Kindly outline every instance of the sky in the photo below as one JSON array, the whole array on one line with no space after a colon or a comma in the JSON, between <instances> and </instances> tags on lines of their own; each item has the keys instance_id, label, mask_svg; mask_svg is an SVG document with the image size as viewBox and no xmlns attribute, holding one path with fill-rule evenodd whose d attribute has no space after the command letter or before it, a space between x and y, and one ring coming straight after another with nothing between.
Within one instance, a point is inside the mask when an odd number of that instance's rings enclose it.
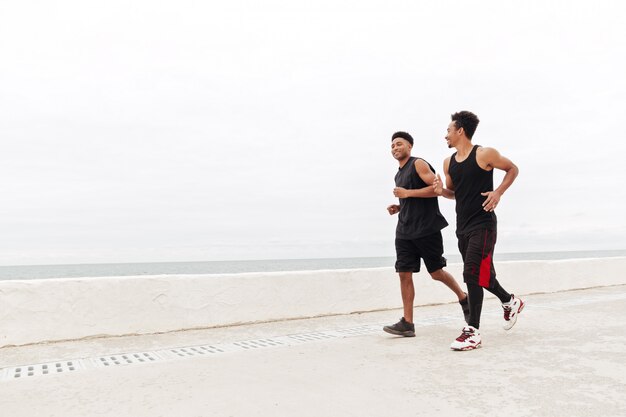
<instances>
[{"instance_id":1,"label":"sky","mask_svg":"<svg viewBox=\"0 0 626 417\"><path fill-rule=\"evenodd\" d=\"M440 172L444 158L452 154L443 140L451 112L472 110L481 120L472 143L495 148L519 166L520 175L498 204L498 252L626 249L625 181L626 27L622 21L626 6L622 1L393 1L193 1L189 0L135 1L0 1L0 265L394 256L395 219L385 209L397 201L392 194L397 163L390 154L391 133L403 129L415 137L414 155L425 158ZM440 200L440 209L451 225L443 231L446 253L456 254L454 201Z\"/></svg>"}]
</instances>

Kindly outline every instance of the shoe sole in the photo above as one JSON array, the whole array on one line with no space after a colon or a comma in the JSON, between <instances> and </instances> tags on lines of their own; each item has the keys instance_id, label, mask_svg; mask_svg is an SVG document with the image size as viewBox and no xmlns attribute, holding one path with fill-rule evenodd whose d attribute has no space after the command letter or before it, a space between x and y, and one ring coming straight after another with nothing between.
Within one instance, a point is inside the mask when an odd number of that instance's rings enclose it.
<instances>
[{"instance_id":1,"label":"shoe sole","mask_svg":"<svg viewBox=\"0 0 626 417\"><path fill-rule=\"evenodd\" d=\"M456 351L466 351L478 349L482 347L482 344L480 343L476 344L478 345L474 345L468 346L464 348L455 348L451 347L451 350Z\"/></svg>"},{"instance_id":2,"label":"shoe sole","mask_svg":"<svg viewBox=\"0 0 626 417\"><path fill-rule=\"evenodd\" d=\"M520 306L518 309L517 313L513 316L514 318L514 320L512 320L512 324L509 327L503 326L504 330L509 330L513 328L517 321L517 316L521 313L525 306L525 301L524 303L521 299L520 302ZM509 323L511 321L510 319Z\"/></svg>"},{"instance_id":3,"label":"shoe sole","mask_svg":"<svg viewBox=\"0 0 626 417\"><path fill-rule=\"evenodd\" d=\"M410 331L402 332L398 331L385 327L384 326L383 330L388 333L390 334L407 337L415 337L415 333L414 331Z\"/></svg>"}]
</instances>

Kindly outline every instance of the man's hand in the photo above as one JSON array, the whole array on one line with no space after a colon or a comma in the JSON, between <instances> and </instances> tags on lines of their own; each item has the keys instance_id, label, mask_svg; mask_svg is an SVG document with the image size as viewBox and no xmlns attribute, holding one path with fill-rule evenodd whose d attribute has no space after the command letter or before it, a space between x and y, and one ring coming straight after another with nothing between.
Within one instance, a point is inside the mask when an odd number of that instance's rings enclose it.
<instances>
[{"instance_id":1,"label":"man's hand","mask_svg":"<svg viewBox=\"0 0 626 417\"><path fill-rule=\"evenodd\" d=\"M443 183L439 174L437 174L433 182L433 184L432 186L435 193L439 196L441 196L443 193Z\"/></svg>"},{"instance_id":2,"label":"man's hand","mask_svg":"<svg viewBox=\"0 0 626 417\"><path fill-rule=\"evenodd\" d=\"M501 194L496 191L492 191L490 192L481 193L482 196L486 196L487 197L485 201L484 201L482 205L484 210L488 212L493 212L498 204L501 198Z\"/></svg>"},{"instance_id":3,"label":"man's hand","mask_svg":"<svg viewBox=\"0 0 626 417\"><path fill-rule=\"evenodd\" d=\"M391 205L387 207L387 209L390 215L392 215L397 214L400 210L400 206L398 205Z\"/></svg>"},{"instance_id":4,"label":"man's hand","mask_svg":"<svg viewBox=\"0 0 626 417\"><path fill-rule=\"evenodd\" d=\"M408 193L409 194L408 190L402 187L395 187L393 191L394 196L398 198L407 198L409 197Z\"/></svg>"}]
</instances>

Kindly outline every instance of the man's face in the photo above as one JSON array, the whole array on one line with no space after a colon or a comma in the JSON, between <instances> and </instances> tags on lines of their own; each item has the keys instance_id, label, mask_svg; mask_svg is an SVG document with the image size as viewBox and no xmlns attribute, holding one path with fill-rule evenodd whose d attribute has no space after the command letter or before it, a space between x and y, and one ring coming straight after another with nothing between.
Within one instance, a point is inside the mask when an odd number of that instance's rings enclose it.
<instances>
[{"instance_id":1,"label":"man's face","mask_svg":"<svg viewBox=\"0 0 626 417\"><path fill-rule=\"evenodd\" d=\"M448 147L451 148L455 147L458 143L462 135L462 128L457 129L455 121L451 121L447 128L447 133L445 137Z\"/></svg>"},{"instance_id":2,"label":"man's face","mask_svg":"<svg viewBox=\"0 0 626 417\"><path fill-rule=\"evenodd\" d=\"M411 151L412 145L406 140L402 138L396 138L392 141L391 150L392 156L397 160L402 160L409 156Z\"/></svg>"}]
</instances>

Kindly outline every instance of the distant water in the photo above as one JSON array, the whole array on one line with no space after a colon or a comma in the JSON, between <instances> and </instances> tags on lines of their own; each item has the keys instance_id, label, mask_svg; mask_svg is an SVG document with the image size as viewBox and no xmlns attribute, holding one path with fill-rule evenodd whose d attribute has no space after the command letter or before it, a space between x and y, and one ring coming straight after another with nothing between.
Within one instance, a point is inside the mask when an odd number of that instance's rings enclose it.
<instances>
[{"instance_id":1,"label":"distant water","mask_svg":"<svg viewBox=\"0 0 626 417\"><path fill-rule=\"evenodd\" d=\"M216 274L231 273L288 271L317 270L326 269L347 269L389 267L393 267L396 257L364 257L360 258L291 259L279 260L210 261L206 262L178 262L144 263L86 264L62 265L10 266L0 266L0 280L95 277L154 275ZM510 253L496 254L495 261L520 260L548 260L626 256L626 250L609 250L605 251L536 252L530 253ZM460 255L446 255L449 263L461 262Z\"/></svg>"}]
</instances>

